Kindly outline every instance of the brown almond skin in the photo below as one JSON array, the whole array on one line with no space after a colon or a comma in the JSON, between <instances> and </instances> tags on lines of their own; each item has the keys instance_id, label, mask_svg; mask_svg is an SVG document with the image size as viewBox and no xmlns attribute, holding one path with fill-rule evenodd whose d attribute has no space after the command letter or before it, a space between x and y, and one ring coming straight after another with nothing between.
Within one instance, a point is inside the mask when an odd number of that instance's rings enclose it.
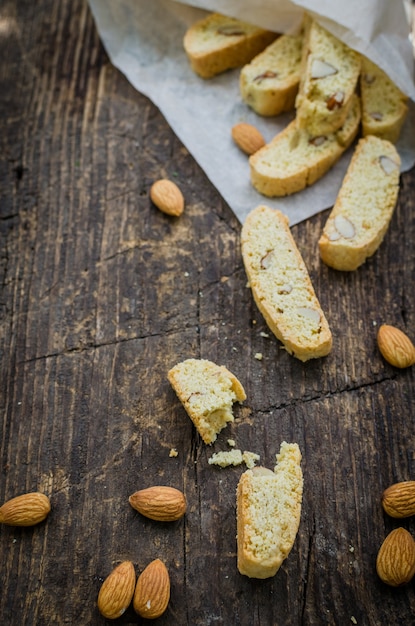
<instances>
[{"instance_id":1,"label":"brown almond skin","mask_svg":"<svg viewBox=\"0 0 415 626\"><path fill-rule=\"evenodd\" d=\"M415 574L415 542L410 533L405 529L401 527L392 531L385 539L377 555L376 568L378 575L384 583L394 587L398 587L409 583Z\"/></svg>"},{"instance_id":2,"label":"brown almond skin","mask_svg":"<svg viewBox=\"0 0 415 626\"><path fill-rule=\"evenodd\" d=\"M394 518L406 518L415 515L415 481L404 481L393 484L383 492L381 501L384 511L390 516Z\"/></svg>"},{"instance_id":3,"label":"brown almond skin","mask_svg":"<svg viewBox=\"0 0 415 626\"><path fill-rule=\"evenodd\" d=\"M160 559L156 559L148 565L138 578L133 600L133 606L136 613L142 617L148 619L155 619L161 616L165 611L168 605L170 597L170 580L167 568Z\"/></svg>"},{"instance_id":4,"label":"brown almond skin","mask_svg":"<svg viewBox=\"0 0 415 626\"><path fill-rule=\"evenodd\" d=\"M100 612L106 619L115 619L119 617L124 613L131 603L134 594L136 582L136 578L134 566L131 561L124 561L117 566L108 576L104 581L99 592L97 605Z\"/></svg>"},{"instance_id":5,"label":"brown almond skin","mask_svg":"<svg viewBox=\"0 0 415 626\"><path fill-rule=\"evenodd\" d=\"M265 141L260 131L255 127L246 123L240 123L233 126L231 133L234 141L239 148L246 154L250 156L256 152L265 145Z\"/></svg>"},{"instance_id":6,"label":"brown almond skin","mask_svg":"<svg viewBox=\"0 0 415 626\"><path fill-rule=\"evenodd\" d=\"M185 514L187 505L184 494L180 490L167 486L153 486L136 492L129 497L129 501L132 507L144 516L157 521L175 521L181 518Z\"/></svg>"},{"instance_id":7,"label":"brown almond skin","mask_svg":"<svg viewBox=\"0 0 415 626\"><path fill-rule=\"evenodd\" d=\"M0 508L0 523L12 526L33 526L43 521L47 516L51 509L50 499L44 494L39 492L31 492L20 495L13 498L4 503Z\"/></svg>"},{"instance_id":8,"label":"brown almond skin","mask_svg":"<svg viewBox=\"0 0 415 626\"><path fill-rule=\"evenodd\" d=\"M406 368L415 364L415 347L409 337L399 329L390 325L384 324L380 326L377 337L377 341L380 352L387 362L398 368Z\"/></svg>"},{"instance_id":9,"label":"brown almond skin","mask_svg":"<svg viewBox=\"0 0 415 626\"><path fill-rule=\"evenodd\" d=\"M152 184L150 191L150 197L152 201L157 207L160 210L166 214L177 217L183 213L184 209L184 198L182 193L178 186L173 182L167 179L161 179Z\"/></svg>"}]
</instances>

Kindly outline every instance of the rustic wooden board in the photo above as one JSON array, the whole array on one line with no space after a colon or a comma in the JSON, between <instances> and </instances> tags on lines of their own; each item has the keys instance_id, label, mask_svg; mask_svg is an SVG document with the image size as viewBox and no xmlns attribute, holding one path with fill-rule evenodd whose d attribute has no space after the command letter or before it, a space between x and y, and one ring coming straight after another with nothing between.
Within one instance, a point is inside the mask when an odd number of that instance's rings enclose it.
<instances>
[{"instance_id":1,"label":"rustic wooden board","mask_svg":"<svg viewBox=\"0 0 415 626\"><path fill-rule=\"evenodd\" d=\"M316 246L327 212L292 228L333 331L334 348L330 357L304 364L289 356L268 332L247 288L240 251L240 223L172 132L159 111L112 67L100 43L87 3L81 0L31 3L25 0L1 6L0 67L0 134L1 340L1 502L26 491L41 490L51 497L52 511L46 522L32 528L0 527L2 563L1 623L11 625L106 624L95 608L101 582L120 560L132 559L138 574L152 558L162 558L171 573L172 601L158 624L277 626L337 624L415 624L415 594L413 584L400 589L386 588L375 575L376 552L388 532L401 524L415 535L413 519L397 523L383 514L380 504L382 490L395 481L415 478L414 435L414 370L397 371L382 359L375 345L379 323L393 323L415 337L415 200L415 170L403 175L399 202L386 238L376 255L355 273L338 273L321 264ZM282 440L297 441L302 451L305 485L301 527L292 553L273 580L255 581L239 575L236 568L235 489L243 467L220 469L207 464L212 452L225 449L231 436L241 449L259 452L263 464L272 467ZM235 409L236 419L210 448L202 443L165 377L174 363L189 356L208 358L228 366L246 386L247 401ZM134 490L155 484L167 484L183 489L189 502L185 519L169 524L144 519L129 506L128 497ZM179 220L159 213L149 200L150 185L160 176L177 180L186 198L186 211ZM142 623L130 608L118 623Z\"/></svg>"}]
</instances>

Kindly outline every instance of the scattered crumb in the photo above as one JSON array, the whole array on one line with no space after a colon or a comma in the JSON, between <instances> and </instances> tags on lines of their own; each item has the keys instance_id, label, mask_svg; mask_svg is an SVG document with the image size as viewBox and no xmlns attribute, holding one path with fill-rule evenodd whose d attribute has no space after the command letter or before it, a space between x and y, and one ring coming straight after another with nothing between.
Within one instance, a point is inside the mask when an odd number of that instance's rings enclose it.
<instances>
[{"instance_id":1,"label":"scattered crumb","mask_svg":"<svg viewBox=\"0 0 415 626\"><path fill-rule=\"evenodd\" d=\"M228 439L227 442L230 447L235 447L236 443L235 440L231 439Z\"/></svg>"},{"instance_id":2,"label":"scattered crumb","mask_svg":"<svg viewBox=\"0 0 415 626\"><path fill-rule=\"evenodd\" d=\"M263 331L261 331L260 334L260 336L265 338L269 338L270 335L267 333Z\"/></svg>"},{"instance_id":3,"label":"scattered crumb","mask_svg":"<svg viewBox=\"0 0 415 626\"><path fill-rule=\"evenodd\" d=\"M208 463L212 465L218 465L223 468L231 465L236 466L242 464L243 460L242 454L241 450L236 449L231 451L223 451L215 453L209 458Z\"/></svg>"},{"instance_id":4,"label":"scattered crumb","mask_svg":"<svg viewBox=\"0 0 415 626\"><path fill-rule=\"evenodd\" d=\"M177 449L173 448L171 448L169 453L169 457L176 457L178 456L178 452Z\"/></svg>"},{"instance_id":5,"label":"scattered crumb","mask_svg":"<svg viewBox=\"0 0 415 626\"><path fill-rule=\"evenodd\" d=\"M357 624L357 621L355 617L353 616L351 616L350 620L353 624Z\"/></svg>"},{"instance_id":6,"label":"scattered crumb","mask_svg":"<svg viewBox=\"0 0 415 626\"><path fill-rule=\"evenodd\" d=\"M349 545L349 550L352 554L354 551L354 547L351 545Z\"/></svg>"},{"instance_id":7,"label":"scattered crumb","mask_svg":"<svg viewBox=\"0 0 415 626\"><path fill-rule=\"evenodd\" d=\"M229 279L229 277L227 276L222 276L220 280L221 283L227 282Z\"/></svg>"},{"instance_id":8,"label":"scattered crumb","mask_svg":"<svg viewBox=\"0 0 415 626\"><path fill-rule=\"evenodd\" d=\"M256 461L260 461L260 455L257 454L252 452L246 451L244 451L242 455L243 461L247 466L250 470L251 469L256 466Z\"/></svg>"},{"instance_id":9,"label":"scattered crumb","mask_svg":"<svg viewBox=\"0 0 415 626\"><path fill-rule=\"evenodd\" d=\"M262 353L255 353L254 358L258 360L262 360L263 358L263 357Z\"/></svg>"},{"instance_id":10,"label":"scattered crumb","mask_svg":"<svg viewBox=\"0 0 415 626\"><path fill-rule=\"evenodd\" d=\"M240 449L235 449L230 451L222 451L215 453L208 460L209 465L217 465L223 468L231 465L236 466L245 463L249 469L253 468L260 457L258 454L247 451L242 452Z\"/></svg>"},{"instance_id":11,"label":"scattered crumb","mask_svg":"<svg viewBox=\"0 0 415 626\"><path fill-rule=\"evenodd\" d=\"M189 272L186 271L184 274L185 277L189 277Z\"/></svg>"}]
</instances>

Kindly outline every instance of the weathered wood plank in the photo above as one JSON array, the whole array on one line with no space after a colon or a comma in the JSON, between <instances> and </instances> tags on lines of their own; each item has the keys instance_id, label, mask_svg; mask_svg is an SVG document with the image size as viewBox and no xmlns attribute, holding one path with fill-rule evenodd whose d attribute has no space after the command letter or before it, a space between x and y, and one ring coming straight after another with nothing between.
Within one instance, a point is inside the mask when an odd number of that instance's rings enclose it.
<instances>
[{"instance_id":1,"label":"weathered wood plank","mask_svg":"<svg viewBox=\"0 0 415 626\"><path fill-rule=\"evenodd\" d=\"M415 607L413 584L398 590L383 586L374 572L377 551L386 534L399 524L382 514L380 495L389 483L415 477L414 436L414 370L398 371L383 361L376 348L376 330L383 321L397 325L415 337L414 297L415 169L402 177L400 198L389 232L377 254L355 273L341 274L321 264L316 244L328 212L292 227L334 334L334 352L324 360L303 364L289 356L269 334L247 288L240 251L240 224L166 123L159 111L111 66L101 46L87 4L81 0L57 3L44 0L35 7L26 1L4 5L0 14L8 25L0 40L0 118L3 122L0 159L1 315L1 501L36 488L50 495L53 509L47 521L31 529L0 527L3 580L0 608L2 624L104 624L95 604L101 582L117 562L131 558L138 573L154 558L161 557L169 568L172 584L171 603L160 624L268 626L340 624L412 624ZM259 452L263 464L272 467L282 439L297 441L302 451L305 487L301 526L293 551L274 579L256 582L240 576L236 569L235 490L242 468L218 469L207 464L212 452L227 448L230 436L241 449ZM205 357L228 366L246 386L247 401L235 409L236 419L210 448L202 443L166 379L168 368L187 356ZM157 483L170 484L185 491L189 505L185 518L175 523L155 523L138 515L127 502L134 490ZM162 175L177 180L186 198L186 211L180 219L165 217L150 204L149 188ZM130 607L119 624L142 623ZM414 519L401 522L415 535Z\"/></svg>"}]
</instances>

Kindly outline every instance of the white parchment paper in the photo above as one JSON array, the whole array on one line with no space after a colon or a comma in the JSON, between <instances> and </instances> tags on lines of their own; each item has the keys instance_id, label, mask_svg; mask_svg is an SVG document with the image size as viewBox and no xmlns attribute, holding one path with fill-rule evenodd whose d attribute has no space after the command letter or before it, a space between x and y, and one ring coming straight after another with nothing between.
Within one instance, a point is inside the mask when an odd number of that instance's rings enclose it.
<instances>
[{"instance_id":1,"label":"white parchment paper","mask_svg":"<svg viewBox=\"0 0 415 626\"><path fill-rule=\"evenodd\" d=\"M254 124L269 142L294 116L294 112L271 118L258 117L242 100L239 91L239 70L233 70L209 80L204 80L195 75L190 68L182 43L186 29L197 20L214 10L280 32L289 32L300 20L304 9L308 10L329 30L352 47L370 58L385 70L410 98L410 110L397 147L402 159L402 172L410 169L415 164L415 88L413 78L413 56L409 36L410 30L402 0L350 0L340 3L329 0L199 0L178 3L170 0L89 0L100 37L112 63L122 72L136 89L151 99L242 223L249 212L261 203L278 208L288 215L291 226L333 205L352 154L351 147L329 173L311 187L285 198L266 199L251 187L247 157L233 144L230 131L233 125L242 121Z\"/></svg>"}]
</instances>

